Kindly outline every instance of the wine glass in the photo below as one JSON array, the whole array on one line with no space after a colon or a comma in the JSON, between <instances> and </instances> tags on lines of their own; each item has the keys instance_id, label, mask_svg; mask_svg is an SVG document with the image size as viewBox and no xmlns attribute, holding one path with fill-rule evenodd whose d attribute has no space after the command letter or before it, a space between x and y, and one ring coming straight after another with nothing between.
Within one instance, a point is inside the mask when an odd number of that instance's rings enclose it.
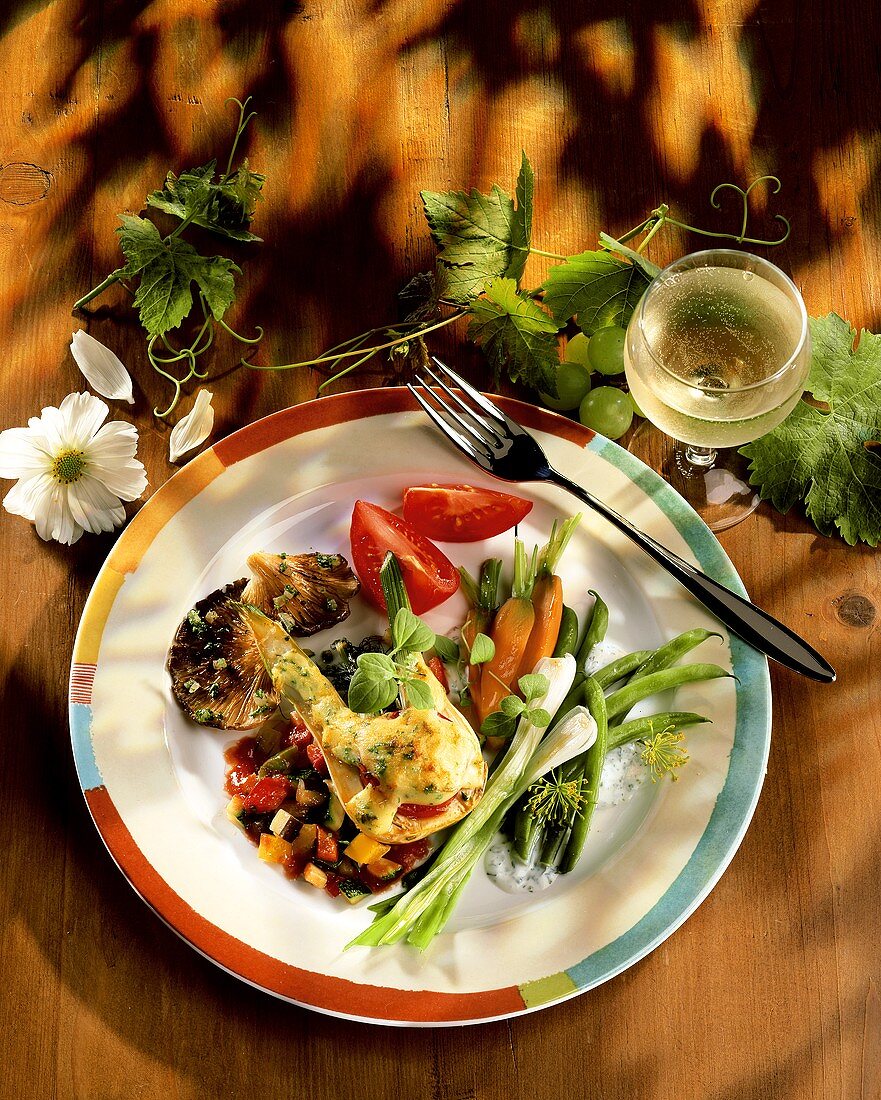
<instances>
[{"instance_id":1,"label":"wine glass","mask_svg":"<svg viewBox=\"0 0 881 1100\"><path fill-rule=\"evenodd\" d=\"M625 340L625 372L633 399L648 421L633 436L628 448L668 478L714 531L739 523L757 507L760 498L749 485L746 460L734 449L767 433L787 416L801 397L810 364L810 339L807 314L800 292L786 274L762 257L730 249L713 249L690 254L672 263L655 278L631 317Z\"/></svg>"}]
</instances>

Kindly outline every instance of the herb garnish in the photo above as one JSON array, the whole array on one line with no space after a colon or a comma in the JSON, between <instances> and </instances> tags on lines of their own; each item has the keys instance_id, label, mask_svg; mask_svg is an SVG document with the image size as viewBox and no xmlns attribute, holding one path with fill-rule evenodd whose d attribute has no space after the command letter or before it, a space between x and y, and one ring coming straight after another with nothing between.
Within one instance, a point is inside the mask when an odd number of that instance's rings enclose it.
<instances>
[{"instance_id":1,"label":"herb garnish","mask_svg":"<svg viewBox=\"0 0 881 1100\"><path fill-rule=\"evenodd\" d=\"M512 694L503 698L500 703L500 709L488 715L482 723L481 733L487 737L509 738L515 732L518 720L523 717L537 728L545 728L551 722L551 715L544 709L531 707L531 703L548 693L550 686L547 676L532 673L519 678L518 686L523 698Z\"/></svg>"},{"instance_id":2,"label":"herb garnish","mask_svg":"<svg viewBox=\"0 0 881 1100\"><path fill-rule=\"evenodd\" d=\"M779 240L763 240L747 235L749 193L761 183L770 182L776 195L781 185L776 176L758 177L745 189L730 183L720 184L711 194L711 206L720 209L719 193L728 188L740 196L742 216L739 234L699 229L675 218L666 202L659 205L639 224L616 238L600 232L597 250L566 256L532 246L534 174L524 151L513 199L495 183L487 195L475 190L420 193L428 226L438 250L434 272L415 275L398 295L406 314L404 321L375 328L334 346L312 360L280 365L245 364L256 369L281 370L312 366L327 370L330 375L318 388L319 392L386 351L391 361L413 357L418 363L427 356L423 337L469 315L468 336L483 348L498 377L502 374L555 397L559 334L573 320L586 335L611 324L626 326L637 300L660 269L641 253L663 226L672 226L710 237L768 246L782 244L790 234L789 221L779 213L775 217L785 228ZM543 284L534 289L523 288L522 279L529 254L561 262L551 267ZM634 248L626 243L642 236Z\"/></svg>"},{"instance_id":3,"label":"herb garnish","mask_svg":"<svg viewBox=\"0 0 881 1100\"><path fill-rule=\"evenodd\" d=\"M349 686L348 700L351 710L366 714L379 713L392 705L402 689L406 692L408 704L418 709L431 709L433 705L432 693L427 683L413 673L413 657L434 647L436 639L433 631L406 607L401 607L397 612L391 625L392 640L394 647L390 653L362 653L358 658L356 670Z\"/></svg>"},{"instance_id":4,"label":"herb garnish","mask_svg":"<svg viewBox=\"0 0 881 1100\"><path fill-rule=\"evenodd\" d=\"M183 385L193 378L206 378L206 373L199 370L196 361L212 344L217 326L242 344L254 345L262 339L263 331L259 326L253 339L239 334L227 324L223 317L235 299L235 277L241 270L232 260L220 255L204 256L180 235L192 224L220 237L238 242L256 242L261 239L250 232L250 224L266 177L250 170L247 159L233 166L240 137L256 113L247 111L250 100L230 99L239 108L239 119L224 172L218 175L215 159L200 167L183 170L178 176L169 171L163 190L152 191L146 198L146 205L179 219L180 225L163 237L153 222L139 216L120 214L119 243L126 261L74 304L74 311L82 308L118 281L132 291L141 322L147 334L147 355L155 371L173 385L173 397L165 409L154 408L156 417L167 417L177 405ZM180 327L193 311L194 301L192 287L195 282L199 320L197 334L189 345L177 346L167 335ZM182 376L171 374L171 367L181 362L186 373Z\"/></svg>"}]
</instances>

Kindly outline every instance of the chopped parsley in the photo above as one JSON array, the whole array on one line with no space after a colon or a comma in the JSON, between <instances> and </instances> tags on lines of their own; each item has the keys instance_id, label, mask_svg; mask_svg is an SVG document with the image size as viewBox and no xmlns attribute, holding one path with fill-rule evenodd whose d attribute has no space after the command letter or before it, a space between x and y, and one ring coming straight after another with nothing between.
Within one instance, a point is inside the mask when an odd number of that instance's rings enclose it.
<instances>
[{"instance_id":1,"label":"chopped parsley","mask_svg":"<svg viewBox=\"0 0 881 1100\"><path fill-rule=\"evenodd\" d=\"M199 637L204 636L208 629L208 626L202 618L195 607L188 612L187 619L194 634Z\"/></svg>"},{"instance_id":2,"label":"chopped parsley","mask_svg":"<svg viewBox=\"0 0 881 1100\"><path fill-rule=\"evenodd\" d=\"M337 555L331 555L319 552L315 554L316 563L322 568L327 569L333 569L338 563L339 559Z\"/></svg>"},{"instance_id":3,"label":"chopped parsley","mask_svg":"<svg viewBox=\"0 0 881 1100\"><path fill-rule=\"evenodd\" d=\"M208 708L199 708L195 710L193 715L196 721L201 724L209 724L218 720L220 716Z\"/></svg>"}]
</instances>

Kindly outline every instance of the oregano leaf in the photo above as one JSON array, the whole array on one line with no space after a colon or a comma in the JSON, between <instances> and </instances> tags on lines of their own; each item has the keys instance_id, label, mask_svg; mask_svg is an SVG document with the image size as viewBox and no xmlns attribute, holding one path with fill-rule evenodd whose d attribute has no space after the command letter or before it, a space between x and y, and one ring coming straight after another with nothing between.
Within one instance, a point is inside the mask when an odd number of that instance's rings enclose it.
<instances>
[{"instance_id":1,"label":"oregano leaf","mask_svg":"<svg viewBox=\"0 0 881 1100\"><path fill-rule=\"evenodd\" d=\"M495 646L491 638L482 633L476 634L472 644L469 661L472 665L484 663L493 659L495 652Z\"/></svg>"},{"instance_id":2,"label":"oregano leaf","mask_svg":"<svg viewBox=\"0 0 881 1100\"><path fill-rule=\"evenodd\" d=\"M409 608L402 607L397 611L391 630L395 651L405 654L420 653L432 648L435 642L434 632L415 615Z\"/></svg>"}]
</instances>

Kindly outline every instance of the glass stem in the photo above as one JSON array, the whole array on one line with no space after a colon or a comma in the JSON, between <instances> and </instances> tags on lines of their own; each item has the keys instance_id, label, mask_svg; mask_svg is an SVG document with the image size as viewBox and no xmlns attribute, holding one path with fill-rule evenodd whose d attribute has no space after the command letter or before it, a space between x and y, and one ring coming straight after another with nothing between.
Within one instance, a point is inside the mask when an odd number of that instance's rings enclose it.
<instances>
[{"instance_id":1,"label":"glass stem","mask_svg":"<svg viewBox=\"0 0 881 1100\"><path fill-rule=\"evenodd\" d=\"M684 450L686 459L689 464L704 469L708 469L713 466L717 458L717 451L712 448L699 447L688 444Z\"/></svg>"}]
</instances>

